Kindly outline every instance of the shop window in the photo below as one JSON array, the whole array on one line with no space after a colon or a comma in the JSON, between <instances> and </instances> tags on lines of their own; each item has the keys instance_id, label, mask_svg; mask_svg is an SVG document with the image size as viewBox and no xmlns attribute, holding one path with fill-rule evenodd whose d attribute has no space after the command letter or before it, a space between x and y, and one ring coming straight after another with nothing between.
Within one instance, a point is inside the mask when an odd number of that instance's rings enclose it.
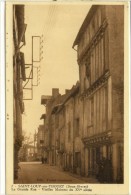
<instances>
[{"instance_id":1,"label":"shop window","mask_svg":"<svg viewBox=\"0 0 131 195\"><path fill-rule=\"evenodd\" d=\"M73 155L69 154L69 168L73 167L72 166L72 156Z\"/></svg>"},{"instance_id":2,"label":"shop window","mask_svg":"<svg viewBox=\"0 0 131 195\"><path fill-rule=\"evenodd\" d=\"M76 167L80 167L81 163L81 157L80 152L76 152L75 155L75 161Z\"/></svg>"}]
</instances>

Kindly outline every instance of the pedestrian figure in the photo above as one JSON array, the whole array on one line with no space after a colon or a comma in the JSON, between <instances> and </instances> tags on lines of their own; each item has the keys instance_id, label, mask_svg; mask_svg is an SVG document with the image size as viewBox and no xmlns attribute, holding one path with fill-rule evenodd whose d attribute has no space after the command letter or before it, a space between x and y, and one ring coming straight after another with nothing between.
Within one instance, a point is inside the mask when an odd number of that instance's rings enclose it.
<instances>
[{"instance_id":1,"label":"pedestrian figure","mask_svg":"<svg viewBox=\"0 0 131 195\"><path fill-rule=\"evenodd\" d=\"M45 158L45 163L47 163L47 158Z\"/></svg>"},{"instance_id":2,"label":"pedestrian figure","mask_svg":"<svg viewBox=\"0 0 131 195\"><path fill-rule=\"evenodd\" d=\"M104 181L104 171L105 161L105 157L102 157L102 160L99 161L98 168L99 166L98 171L98 179L102 184Z\"/></svg>"},{"instance_id":3,"label":"pedestrian figure","mask_svg":"<svg viewBox=\"0 0 131 195\"><path fill-rule=\"evenodd\" d=\"M103 173L104 182L107 183L112 183L112 169L111 160L107 159L106 158L104 166Z\"/></svg>"},{"instance_id":4,"label":"pedestrian figure","mask_svg":"<svg viewBox=\"0 0 131 195\"><path fill-rule=\"evenodd\" d=\"M99 166L97 161L95 164L95 174L97 179L98 179L99 171Z\"/></svg>"},{"instance_id":5,"label":"pedestrian figure","mask_svg":"<svg viewBox=\"0 0 131 195\"><path fill-rule=\"evenodd\" d=\"M18 169L21 170L21 168L18 163Z\"/></svg>"},{"instance_id":6,"label":"pedestrian figure","mask_svg":"<svg viewBox=\"0 0 131 195\"><path fill-rule=\"evenodd\" d=\"M42 155L41 162L42 160L42 165L44 163L44 159Z\"/></svg>"}]
</instances>

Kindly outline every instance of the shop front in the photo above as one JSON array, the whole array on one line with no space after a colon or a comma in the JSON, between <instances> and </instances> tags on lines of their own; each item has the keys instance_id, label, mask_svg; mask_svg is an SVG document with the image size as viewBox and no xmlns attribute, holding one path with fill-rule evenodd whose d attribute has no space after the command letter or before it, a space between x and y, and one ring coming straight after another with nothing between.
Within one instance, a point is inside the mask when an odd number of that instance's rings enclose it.
<instances>
[{"instance_id":1,"label":"shop front","mask_svg":"<svg viewBox=\"0 0 131 195\"><path fill-rule=\"evenodd\" d=\"M103 183L122 183L123 181L123 151L122 142L114 140L113 136L111 136L111 131L109 131L104 133L84 139L83 140L85 148L85 176L89 177L92 176L93 176Z\"/></svg>"}]
</instances>

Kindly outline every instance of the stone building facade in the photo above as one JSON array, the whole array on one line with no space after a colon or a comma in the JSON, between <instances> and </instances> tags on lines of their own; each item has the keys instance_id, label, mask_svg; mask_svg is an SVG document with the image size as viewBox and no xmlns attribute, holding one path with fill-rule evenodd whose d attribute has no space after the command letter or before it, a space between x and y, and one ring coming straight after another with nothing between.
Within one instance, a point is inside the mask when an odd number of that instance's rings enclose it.
<instances>
[{"instance_id":1,"label":"stone building facade","mask_svg":"<svg viewBox=\"0 0 131 195\"><path fill-rule=\"evenodd\" d=\"M95 165L104 157L111 161L112 167L113 182L123 182L123 136L124 130L123 126L124 122L123 119L124 99L123 95L124 91L124 25L124 7L119 5L107 6L102 5L97 6L92 6L79 31L74 43L73 47L77 45L78 62L79 66L80 80L80 93L82 104L83 103L80 120L80 129L82 129L82 140L84 144L84 154L85 158L81 158L83 162L81 166L81 171L85 173L86 176L95 175Z\"/></svg>"},{"instance_id":2,"label":"stone building facade","mask_svg":"<svg viewBox=\"0 0 131 195\"><path fill-rule=\"evenodd\" d=\"M14 136L14 179L17 179L18 177L18 161L19 151L22 145L22 115L24 111L23 95L23 91L22 82L26 80L25 70L24 53L23 54L20 50L25 44L25 35L26 25L24 22L24 6L22 5L14 5L13 8L13 116L14 122L13 120Z\"/></svg>"},{"instance_id":3,"label":"stone building facade","mask_svg":"<svg viewBox=\"0 0 131 195\"><path fill-rule=\"evenodd\" d=\"M121 5L93 5L87 15L83 23L73 44L73 48L77 46L77 60L79 67L79 82L63 95L59 94L58 90L54 89L54 95L50 96L42 96L42 104L46 105L46 114L45 127L47 130L48 140L47 147L49 164L58 166L62 169L87 177L93 176L97 177L97 171L96 167L98 163L104 159L110 163L110 170L112 177L110 182L119 183L123 183L123 167L124 133L124 121L123 117L124 111L124 36L124 7Z\"/></svg>"},{"instance_id":4,"label":"stone building facade","mask_svg":"<svg viewBox=\"0 0 131 195\"><path fill-rule=\"evenodd\" d=\"M67 170L73 172L74 170L75 163L74 154L74 146L75 148L74 139L74 125L75 111L74 107L76 106L75 103L75 98L79 91L79 83L77 83L77 84L70 89L71 90L66 91L65 95L63 95L62 101L57 110L54 110L56 111L52 113L57 117L59 121L58 130L58 141L57 141L59 144L57 146L58 166L62 168L62 170Z\"/></svg>"},{"instance_id":5,"label":"stone building facade","mask_svg":"<svg viewBox=\"0 0 131 195\"><path fill-rule=\"evenodd\" d=\"M46 118L44 122L47 134L46 134L48 138L46 138L47 142L46 147L48 161L50 165L56 165L60 167L61 169L65 170L69 170L73 171L73 163L74 165L73 156L73 144L72 146L73 138L73 134L74 128L73 130L74 122L74 100L74 94L79 92L78 91L78 84L77 86L73 86L71 90L66 90L66 93L62 95L60 94L58 89L52 89L52 96L42 96L41 100L41 104L46 105Z\"/></svg>"},{"instance_id":6,"label":"stone building facade","mask_svg":"<svg viewBox=\"0 0 131 195\"><path fill-rule=\"evenodd\" d=\"M44 153L43 150L44 152L44 148L45 142L44 144L45 140L45 130L44 125L39 125L37 134L36 138L37 136L37 159L41 160L41 159L44 154Z\"/></svg>"},{"instance_id":7,"label":"stone building facade","mask_svg":"<svg viewBox=\"0 0 131 195\"><path fill-rule=\"evenodd\" d=\"M47 155L47 160L50 165L56 165L56 145L57 139L56 141L57 133L57 116L55 117L56 116L52 114L52 110L54 107L55 106L59 104L61 99L61 95L59 93L59 89L55 88L52 89L52 94L50 97L49 95L47 96L43 95L41 98L41 104L46 106L46 118L44 124L45 122L45 129L47 133L46 136L47 137L46 148L45 148Z\"/></svg>"}]
</instances>

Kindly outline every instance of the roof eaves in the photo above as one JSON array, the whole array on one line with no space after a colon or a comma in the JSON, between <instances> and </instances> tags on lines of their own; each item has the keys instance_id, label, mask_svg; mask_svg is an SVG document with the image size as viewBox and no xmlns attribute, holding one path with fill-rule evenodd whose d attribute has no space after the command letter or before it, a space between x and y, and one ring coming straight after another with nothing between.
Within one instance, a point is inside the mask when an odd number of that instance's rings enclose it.
<instances>
[{"instance_id":1,"label":"roof eaves","mask_svg":"<svg viewBox=\"0 0 131 195\"><path fill-rule=\"evenodd\" d=\"M97 9L99 5L93 5L90 9L83 23L82 24L78 33L72 47L73 48L77 45L78 45L79 42L81 37L85 30L85 29L89 24L92 17L94 13Z\"/></svg>"},{"instance_id":2,"label":"roof eaves","mask_svg":"<svg viewBox=\"0 0 131 195\"><path fill-rule=\"evenodd\" d=\"M63 103L63 105L72 97L79 91L79 84L79 83L75 85L77 86L72 87L72 88L69 94Z\"/></svg>"}]
</instances>

